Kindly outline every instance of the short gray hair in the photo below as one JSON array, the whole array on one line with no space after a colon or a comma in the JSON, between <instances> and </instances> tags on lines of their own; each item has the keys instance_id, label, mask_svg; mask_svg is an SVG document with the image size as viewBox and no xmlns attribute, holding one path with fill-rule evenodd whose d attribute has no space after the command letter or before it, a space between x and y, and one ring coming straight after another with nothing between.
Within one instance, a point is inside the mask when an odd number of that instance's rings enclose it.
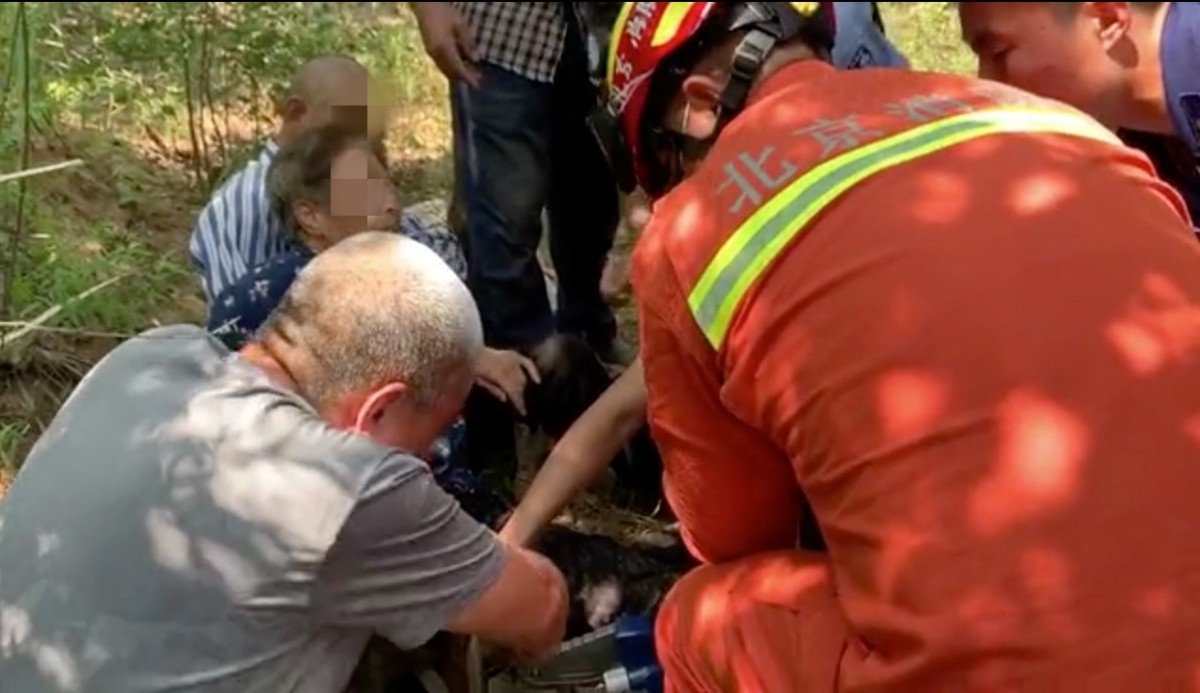
<instances>
[{"instance_id":1,"label":"short gray hair","mask_svg":"<svg viewBox=\"0 0 1200 693\"><path fill-rule=\"evenodd\" d=\"M451 390L468 387L475 374L474 365L483 346L481 320L473 299L463 282L443 260L426 246L392 232L363 232L347 238L315 257L299 274L262 330L273 333L296 350L303 367L292 370L300 391L318 407L350 392L394 381L404 382L418 405L433 406Z\"/></svg>"}]
</instances>

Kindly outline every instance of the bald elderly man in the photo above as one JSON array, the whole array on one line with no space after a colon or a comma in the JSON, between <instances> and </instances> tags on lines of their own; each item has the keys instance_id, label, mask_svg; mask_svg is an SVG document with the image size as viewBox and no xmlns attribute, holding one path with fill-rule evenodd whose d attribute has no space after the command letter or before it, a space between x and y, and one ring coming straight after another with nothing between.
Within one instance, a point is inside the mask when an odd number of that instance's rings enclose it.
<instances>
[{"instance_id":1,"label":"bald elderly man","mask_svg":"<svg viewBox=\"0 0 1200 693\"><path fill-rule=\"evenodd\" d=\"M234 354L200 328L184 325L153 329L118 346L83 379L29 455L0 509L0 689L19 693L160 691L332 693L343 690L370 634L377 633L403 648L416 648L440 630L473 635L531 659L552 653L564 633L566 596L563 577L545 558L503 544L436 485L427 466L407 451L422 452L457 414L475 376L473 365L482 345L480 320L468 290L449 267L421 244L390 233L362 233L338 244L307 264L256 339Z\"/></svg>"}]
</instances>

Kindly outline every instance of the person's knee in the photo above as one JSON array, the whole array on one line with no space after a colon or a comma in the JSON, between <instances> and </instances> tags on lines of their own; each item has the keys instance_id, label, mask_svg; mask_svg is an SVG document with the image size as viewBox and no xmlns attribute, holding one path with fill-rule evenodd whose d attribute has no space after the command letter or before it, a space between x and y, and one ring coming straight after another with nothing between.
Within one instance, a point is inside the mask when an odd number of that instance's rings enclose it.
<instances>
[{"instance_id":1,"label":"person's knee","mask_svg":"<svg viewBox=\"0 0 1200 693\"><path fill-rule=\"evenodd\" d=\"M823 556L799 551L777 551L726 564L703 566L685 575L664 598L655 623L656 649L664 674L674 690L805 690L811 685L821 688L834 677L848 632L833 595L827 564Z\"/></svg>"},{"instance_id":2,"label":"person's knee","mask_svg":"<svg viewBox=\"0 0 1200 693\"><path fill-rule=\"evenodd\" d=\"M707 565L694 569L686 574L670 589L660 605L655 621L655 635L656 653L666 678L682 690L686 690L686 683L710 678L714 663L711 648L703 647L704 639L716 637L729 626L725 621L730 613L725 604L730 594L731 567Z\"/></svg>"}]
</instances>

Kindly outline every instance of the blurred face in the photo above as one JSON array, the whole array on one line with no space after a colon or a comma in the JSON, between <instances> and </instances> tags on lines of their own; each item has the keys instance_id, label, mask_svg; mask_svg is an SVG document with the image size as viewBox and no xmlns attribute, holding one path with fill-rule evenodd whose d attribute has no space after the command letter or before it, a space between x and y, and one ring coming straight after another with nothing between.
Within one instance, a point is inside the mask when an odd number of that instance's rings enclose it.
<instances>
[{"instance_id":1,"label":"blurred face","mask_svg":"<svg viewBox=\"0 0 1200 693\"><path fill-rule=\"evenodd\" d=\"M311 131L336 122L351 132L364 132L368 138L381 138L386 129L387 111L382 105L386 101L379 86L366 70L349 70L332 81L328 91L310 102L296 100L285 107L285 119L293 122L297 133Z\"/></svg>"},{"instance_id":2,"label":"blurred face","mask_svg":"<svg viewBox=\"0 0 1200 693\"><path fill-rule=\"evenodd\" d=\"M958 5L963 38L977 56L979 76L1012 85L1043 96L1066 102L1092 115L1110 126L1114 124L1120 69L1109 53L1123 39L1128 26L1128 3L1077 3L1075 13L1065 12L1051 3L988 2L965 2Z\"/></svg>"},{"instance_id":3,"label":"blurred face","mask_svg":"<svg viewBox=\"0 0 1200 693\"><path fill-rule=\"evenodd\" d=\"M333 161L330 172L329 204L326 208L314 201L302 200L295 203L294 214L300 226L304 243L315 252L319 252L352 235L366 231L390 231L395 229L398 213L395 193L386 169L376 156L363 147L352 147L339 154Z\"/></svg>"}]
</instances>

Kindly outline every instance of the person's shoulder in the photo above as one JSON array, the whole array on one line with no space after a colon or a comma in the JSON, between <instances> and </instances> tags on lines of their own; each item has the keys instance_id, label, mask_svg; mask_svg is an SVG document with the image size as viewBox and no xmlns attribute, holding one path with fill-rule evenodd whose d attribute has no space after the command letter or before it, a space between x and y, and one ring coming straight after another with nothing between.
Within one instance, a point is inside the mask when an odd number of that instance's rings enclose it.
<instances>
[{"instance_id":1,"label":"person's shoulder","mask_svg":"<svg viewBox=\"0 0 1200 693\"><path fill-rule=\"evenodd\" d=\"M224 349L203 327L191 324L174 324L151 328L128 338L114 349L109 352L109 356L119 356L124 360L153 362L163 359L173 360L193 358L207 358L224 356Z\"/></svg>"},{"instance_id":2,"label":"person's shoulder","mask_svg":"<svg viewBox=\"0 0 1200 693\"><path fill-rule=\"evenodd\" d=\"M248 187L260 188L265 196L265 175L275 152L274 145L268 141L259 152L244 163L236 170L226 176L210 196L206 208L229 204L244 195Z\"/></svg>"},{"instance_id":3,"label":"person's shoulder","mask_svg":"<svg viewBox=\"0 0 1200 693\"><path fill-rule=\"evenodd\" d=\"M173 387L191 387L194 381L202 379L230 354L229 350L201 326L188 324L177 324L153 328L131 336L111 350L92 367L78 385L77 390L98 388L107 392L119 393L154 390Z\"/></svg>"},{"instance_id":4,"label":"person's shoulder","mask_svg":"<svg viewBox=\"0 0 1200 693\"><path fill-rule=\"evenodd\" d=\"M402 211L398 224L398 231L406 237L428 247L453 269L459 276L464 276L466 271L465 260L458 236L442 221L428 215L415 212L410 208Z\"/></svg>"},{"instance_id":5,"label":"person's shoulder","mask_svg":"<svg viewBox=\"0 0 1200 693\"><path fill-rule=\"evenodd\" d=\"M282 300L300 272L312 258L311 252L300 249L291 249L273 257L249 270L235 282L224 289L211 304L209 314L209 330L226 341L229 333L237 333L239 339L256 331Z\"/></svg>"},{"instance_id":6,"label":"person's shoulder","mask_svg":"<svg viewBox=\"0 0 1200 693\"><path fill-rule=\"evenodd\" d=\"M457 249L459 245L458 237L443 225L431 225L414 218L406 216L402 216L399 226L400 233L406 237L430 248L446 259L445 255L448 249Z\"/></svg>"},{"instance_id":7,"label":"person's shoulder","mask_svg":"<svg viewBox=\"0 0 1200 693\"><path fill-rule=\"evenodd\" d=\"M296 274L308 264L313 257L312 253L303 247L295 247L279 253L252 269L247 275L251 280L258 279L273 279L278 280L285 279L289 284Z\"/></svg>"},{"instance_id":8,"label":"person's shoulder","mask_svg":"<svg viewBox=\"0 0 1200 693\"><path fill-rule=\"evenodd\" d=\"M675 226L674 221L678 216L678 206L672 203L679 195L673 194L656 204L655 212L646 223L630 253L629 260L629 279L639 301L649 300L648 287L660 285L663 280L662 272L671 260L667 247Z\"/></svg>"},{"instance_id":9,"label":"person's shoulder","mask_svg":"<svg viewBox=\"0 0 1200 693\"><path fill-rule=\"evenodd\" d=\"M277 255L251 268L236 281L225 288L214 301L212 308L239 309L240 304L251 297L257 302L276 293L282 294L290 285L299 271L307 264L308 256L293 249Z\"/></svg>"},{"instance_id":10,"label":"person's shoulder","mask_svg":"<svg viewBox=\"0 0 1200 693\"><path fill-rule=\"evenodd\" d=\"M325 489L353 504L375 478L395 478L403 472L414 474L421 462L408 460L393 449L376 443L367 436L335 428L323 419L312 405L298 394L274 383L267 374L245 359L236 355L228 360L228 366L210 388L211 401L207 404L196 403L196 409L211 406L223 421L226 454L244 461L275 460L279 470L323 488L328 484L338 486L337 490Z\"/></svg>"}]
</instances>

